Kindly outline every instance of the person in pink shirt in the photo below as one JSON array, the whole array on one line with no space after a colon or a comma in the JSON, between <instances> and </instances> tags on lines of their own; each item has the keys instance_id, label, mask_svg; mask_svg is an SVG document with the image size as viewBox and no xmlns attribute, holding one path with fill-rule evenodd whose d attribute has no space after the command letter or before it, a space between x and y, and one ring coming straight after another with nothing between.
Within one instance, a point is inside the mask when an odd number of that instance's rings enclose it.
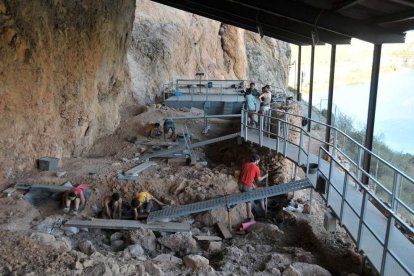
<instances>
[{"instance_id":1,"label":"person in pink shirt","mask_svg":"<svg viewBox=\"0 0 414 276\"><path fill-rule=\"evenodd\" d=\"M87 184L80 184L75 187L65 192L63 196L63 201L64 207L63 211L66 213L70 211L71 204L73 203L74 205L73 214L76 215L78 214L79 207L84 205L85 203L85 196L84 194L87 188Z\"/></svg>"}]
</instances>

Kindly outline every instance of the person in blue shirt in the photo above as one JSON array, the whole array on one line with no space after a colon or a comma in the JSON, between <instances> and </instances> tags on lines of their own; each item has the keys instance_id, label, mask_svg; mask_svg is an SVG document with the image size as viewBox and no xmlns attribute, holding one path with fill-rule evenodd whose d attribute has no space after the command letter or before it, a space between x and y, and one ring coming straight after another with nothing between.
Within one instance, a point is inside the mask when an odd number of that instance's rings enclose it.
<instances>
[{"instance_id":1,"label":"person in blue shirt","mask_svg":"<svg viewBox=\"0 0 414 276\"><path fill-rule=\"evenodd\" d=\"M248 124L249 126L253 126L254 124L254 117L253 119L254 114L256 111L256 100L254 96L252 94L250 90L247 90L246 92L245 99L246 99L245 106L246 110L247 108L249 121Z\"/></svg>"}]
</instances>

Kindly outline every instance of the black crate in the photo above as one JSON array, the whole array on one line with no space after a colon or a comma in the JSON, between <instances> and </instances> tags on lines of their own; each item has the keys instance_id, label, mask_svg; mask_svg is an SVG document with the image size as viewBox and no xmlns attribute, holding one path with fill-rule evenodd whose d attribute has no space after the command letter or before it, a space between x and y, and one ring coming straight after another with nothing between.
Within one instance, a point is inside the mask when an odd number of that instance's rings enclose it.
<instances>
[{"instance_id":1,"label":"black crate","mask_svg":"<svg viewBox=\"0 0 414 276\"><path fill-rule=\"evenodd\" d=\"M38 160L38 167L40 170L47 171L53 171L57 169L59 164L59 158L47 157L43 157Z\"/></svg>"}]
</instances>

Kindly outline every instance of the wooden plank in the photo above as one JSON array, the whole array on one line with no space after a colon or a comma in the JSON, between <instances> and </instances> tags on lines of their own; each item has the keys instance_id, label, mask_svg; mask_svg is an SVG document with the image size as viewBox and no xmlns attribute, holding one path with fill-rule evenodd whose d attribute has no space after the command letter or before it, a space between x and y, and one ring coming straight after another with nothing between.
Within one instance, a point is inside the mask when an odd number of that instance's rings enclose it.
<instances>
[{"instance_id":1,"label":"wooden plank","mask_svg":"<svg viewBox=\"0 0 414 276\"><path fill-rule=\"evenodd\" d=\"M103 219L85 220L73 218L66 222L64 226L72 226L82 228L95 228L102 229L125 230L131 230L141 228L148 229L153 231L166 232L190 232L190 224L186 223L160 222L158 222L147 224L132 220L123 220L107 219Z\"/></svg>"},{"instance_id":2,"label":"wooden plank","mask_svg":"<svg viewBox=\"0 0 414 276\"><path fill-rule=\"evenodd\" d=\"M153 166L158 165L154 162L146 162L144 163L139 165L125 172L125 175L130 176L136 176L143 171Z\"/></svg>"},{"instance_id":3,"label":"wooden plank","mask_svg":"<svg viewBox=\"0 0 414 276\"><path fill-rule=\"evenodd\" d=\"M221 241L222 239L221 237L215 236L204 236L198 235L200 236L194 236L195 239L199 241Z\"/></svg>"},{"instance_id":4,"label":"wooden plank","mask_svg":"<svg viewBox=\"0 0 414 276\"><path fill-rule=\"evenodd\" d=\"M225 239L233 238L232 237L232 235L227 227L224 223L220 222L218 223L217 224L217 225L220 231L224 238Z\"/></svg>"}]
</instances>

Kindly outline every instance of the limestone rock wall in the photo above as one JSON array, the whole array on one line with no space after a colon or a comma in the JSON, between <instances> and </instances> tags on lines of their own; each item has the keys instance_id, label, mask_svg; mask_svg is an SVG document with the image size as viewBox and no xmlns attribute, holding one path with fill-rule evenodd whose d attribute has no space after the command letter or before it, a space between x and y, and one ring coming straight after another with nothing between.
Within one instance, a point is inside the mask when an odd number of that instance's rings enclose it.
<instances>
[{"instance_id":1,"label":"limestone rock wall","mask_svg":"<svg viewBox=\"0 0 414 276\"><path fill-rule=\"evenodd\" d=\"M161 95L162 85L176 78L195 79L195 72L204 72L207 79L248 79L273 86L286 87L287 69L290 58L290 49L288 44L274 39L266 38L261 39L259 35L238 28L172 8L147 0L138 0L136 14L132 36L131 46L128 52L128 62L130 67L134 97L141 103L148 103Z\"/></svg>"},{"instance_id":2,"label":"limestone rock wall","mask_svg":"<svg viewBox=\"0 0 414 276\"><path fill-rule=\"evenodd\" d=\"M134 18L135 0L100 1L86 0L65 1L61 0L0 0L0 169L0 185L20 171L35 166L35 159L44 156L66 157L80 154L91 146L94 140L115 130L120 120L119 108L128 96L129 90L125 86L130 78L125 70L126 53L129 43Z\"/></svg>"}]
</instances>

